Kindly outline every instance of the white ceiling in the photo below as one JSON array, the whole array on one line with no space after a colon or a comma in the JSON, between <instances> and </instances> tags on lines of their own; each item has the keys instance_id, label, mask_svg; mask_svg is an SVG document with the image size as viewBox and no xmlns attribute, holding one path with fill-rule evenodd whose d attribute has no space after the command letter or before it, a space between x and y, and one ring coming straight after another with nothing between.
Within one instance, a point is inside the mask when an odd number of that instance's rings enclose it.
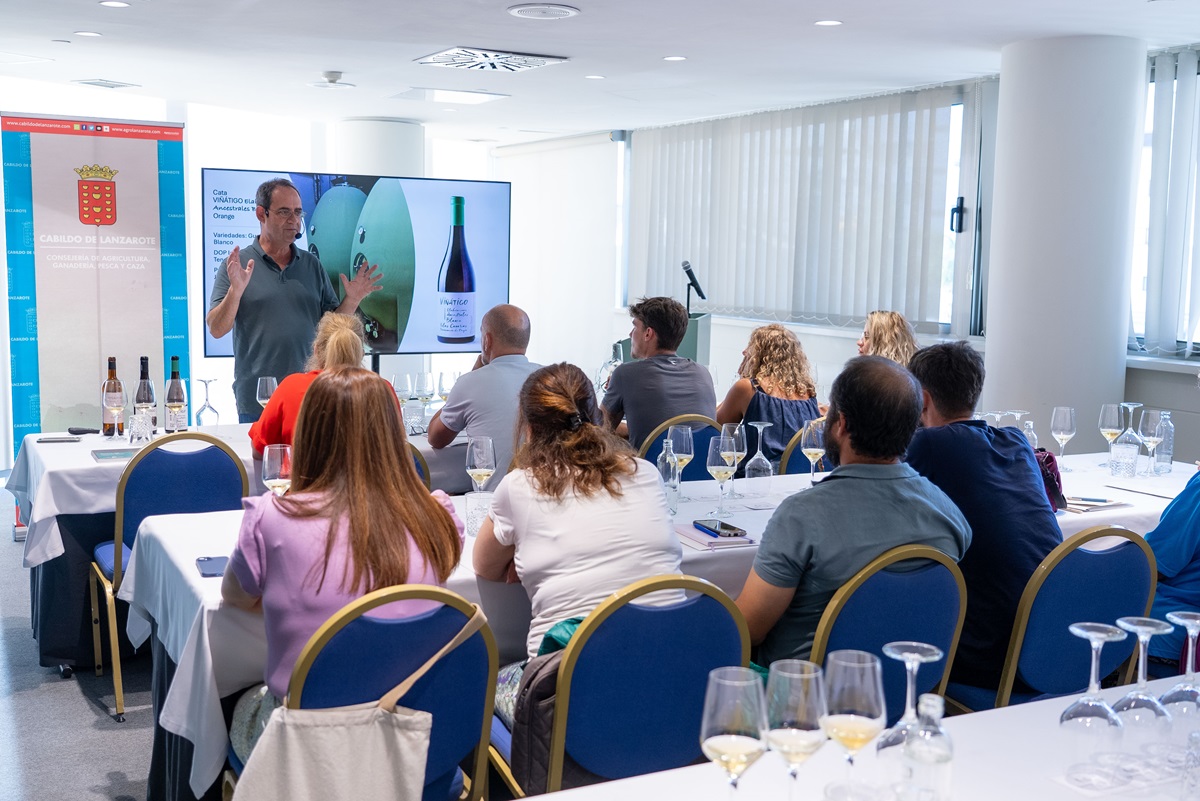
<instances>
[{"instance_id":1,"label":"white ceiling","mask_svg":"<svg viewBox=\"0 0 1200 801\"><path fill-rule=\"evenodd\" d=\"M1200 1L1179 0L751 0L738 4L708 0L577 0L580 16L558 21L521 20L505 12L519 0L137 0L129 8L109 9L92 0L0 0L0 75L59 82L101 77L140 86L113 91L320 119L371 116L418 120L437 135L509 141L596 130L631 128L880 92L998 73L1001 47L1014 41L1051 36L1097 34L1141 37L1152 50L1200 41ZM482 73L419 66L414 60L457 45L568 57L568 62L521 73ZM389 98L411 86L479 90L507 94L508 99L473 107ZM323 91L308 87L326 70L340 70L355 89ZM813 21L842 19L841 27L815 27ZM12 64L14 54L46 60ZM101 32L99 39L76 36L79 29ZM684 62L663 62L668 55L686 55Z\"/></svg>"}]
</instances>

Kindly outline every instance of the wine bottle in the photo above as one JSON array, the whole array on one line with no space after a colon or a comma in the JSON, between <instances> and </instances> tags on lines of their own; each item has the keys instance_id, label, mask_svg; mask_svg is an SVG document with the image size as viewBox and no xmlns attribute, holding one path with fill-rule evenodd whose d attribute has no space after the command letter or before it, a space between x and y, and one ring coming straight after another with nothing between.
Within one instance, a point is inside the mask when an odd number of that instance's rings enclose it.
<instances>
[{"instance_id":1,"label":"wine bottle","mask_svg":"<svg viewBox=\"0 0 1200 801\"><path fill-rule=\"evenodd\" d=\"M107 365L108 375L102 386L102 432L105 437L111 438L124 434L124 426L123 417L118 410L121 405L120 400L122 391L116 374L116 358L109 356Z\"/></svg>"},{"instance_id":2,"label":"wine bottle","mask_svg":"<svg viewBox=\"0 0 1200 801\"><path fill-rule=\"evenodd\" d=\"M170 362L171 371L166 390L164 432L173 433L186 430L188 417L186 389L180 377L178 356L172 356Z\"/></svg>"},{"instance_id":3,"label":"wine bottle","mask_svg":"<svg viewBox=\"0 0 1200 801\"><path fill-rule=\"evenodd\" d=\"M475 275L466 247L464 228L464 214L465 198L455 195L452 199L452 224L448 244L438 277L438 294L439 316L438 341L446 343L466 343L475 340Z\"/></svg>"},{"instance_id":4,"label":"wine bottle","mask_svg":"<svg viewBox=\"0 0 1200 801\"><path fill-rule=\"evenodd\" d=\"M151 421L151 433L157 433L157 405L154 385L149 375L148 357L142 356L140 360L140 375L134 402L134 414L147 414Z\"/></svg>"}]
</instances>

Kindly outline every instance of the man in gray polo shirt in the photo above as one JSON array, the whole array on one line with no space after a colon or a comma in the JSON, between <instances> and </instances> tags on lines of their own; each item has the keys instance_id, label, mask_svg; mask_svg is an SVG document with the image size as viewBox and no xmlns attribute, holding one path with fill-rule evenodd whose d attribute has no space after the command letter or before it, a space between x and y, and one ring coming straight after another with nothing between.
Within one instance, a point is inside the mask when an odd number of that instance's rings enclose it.
<instances>
[{"instance_id":1,"label":"man in gray polo shirt","mask_svg":"<svg viewBox=\"0 0 1200 801\"><path fill-rule=\"evenodd\" d=\"M840 465L815 487L788 497L770 518L748 579L736 602L747 619L752 643L757 646L755 661L763 665L785 658L808 658L821 614L837 589L881 553L901 545L918 544L934 547L957 561L963 557L971 541L971 529L952 499L901 460L921 417L923 399L920 386L906 369L883 357L865 356L850 360L831 388L825 426L825 446Z\"/></svg>"},{"instance_id":2,"label":"man in gray polo shirt","mask_svg":"<svg viewBox=\"0 0 1200 801\"><path fill-rule=\"evenodd\" d=\"M484 490L493 490L508 470L514 451L519 392L527 377L541 366L526 359L525 353L530 339L530 321L525 312L516 306L505 304L490 308L481 321L481 353L472 370L459 378L452 389L443 408L436 413L428 425L427 438L431 448L440 449L451 444L460 431L469 436L488 436L492 438L496 459L496 472L484 486Z\"/></svg>"},{"instance_id":3,"label":"man in gray polo shirt","mask_svg":"<svg viewBox=\"0 0 1200 801\"><path fill-rule=\"evenodd\" d=\"M707 368L677 354L677 349L687 331L688 315L683 305L668 297L644 298L628 308L634 324L630 335L632 356L637 360L621 365L613 372L601 404L607 424L619 434L627 437L636 450L654 429L668 419L683 414L698 414L715 418L716 402L714 386ZM695 454L700 460L707 454Z\"/></svg>"},{"instance_id":4,"label":"man in gray polo shirt","mask_svg":"<svg viewBox=\"0 0 1200 801\"><path fill-rule=\"evenodd\" d=\"M320 318L326 311L353 314L364 296L381 288L376 264L360 271L351 279L341 275L344 299L339 303L328 276L316 256L294 246L303 226L304 212L296 186L281 177L261 184L256 193L256 216L260 223L260 233L246 249L235 248L216 275L206 321L213 338L219 338L232 330L235 362L233 386L240 422L255 422L263 411L256 398L258 377L273 376L278 380L290 374L303 371Z\"/></svg>"}]
</instances>

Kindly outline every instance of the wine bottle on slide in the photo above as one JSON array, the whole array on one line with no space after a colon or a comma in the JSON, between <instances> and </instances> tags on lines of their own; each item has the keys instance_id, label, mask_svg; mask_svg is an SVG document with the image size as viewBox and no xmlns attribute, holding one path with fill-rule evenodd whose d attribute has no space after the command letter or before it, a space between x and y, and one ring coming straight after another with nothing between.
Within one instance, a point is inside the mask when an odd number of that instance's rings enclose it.
<instances>
[{"instance_id":1,"label":"wine bottle on slide","mask_svg":"<svg viewBox=\"0 0 1200 801\"><path fill-rule=\"evenodd\" d=\"M472 342L475 338L475 275L465 242L464 219L465 198L455 195L452 199L452 223L447 249L439 272L437 292L439 323L437 339L441 342L458 344Z\"/></svg>"},{"instance_id":2,"label":"wine bottle on slide","mask_svg":"<svg viewBox=\"0 0 1200 801\"><path fill-rule=\"evenodd\" d=\"M102 406L102 432L105 437L112 438L123 433L123 421L118 419L118 413L113 409L120 404L104 402ZM107 364L107 377L101 390L107 402L107 397L111 392L119 396L120 390L117 378L115 357L108 357Z\"/></svg>"},{"instance_id":3,"label":"wine bottle on slide","mask_svg":"<svg viewBox=\"0 0 1200 801\"><path fill-rule=\"evenodd\" d=\"M151 421L151 433L157 433L157 405L154 385L149 375L148 357L142 356L140 360L140 375L134 402L134 408L135 414L147 414Z\"/></svg>"},{"instance_id":4,"label":"wine bottle on slide","mask_svg":"<svg viewBox=\"0 0 1200 801\"><path fill-rule=\"evenodd\" d=\"M170 377L168 381L166 391L164 432L173 433L186 430L188 417L186 389L180 377L179 356L172 356L170 362Z\"/></svg>"}]
</instances>

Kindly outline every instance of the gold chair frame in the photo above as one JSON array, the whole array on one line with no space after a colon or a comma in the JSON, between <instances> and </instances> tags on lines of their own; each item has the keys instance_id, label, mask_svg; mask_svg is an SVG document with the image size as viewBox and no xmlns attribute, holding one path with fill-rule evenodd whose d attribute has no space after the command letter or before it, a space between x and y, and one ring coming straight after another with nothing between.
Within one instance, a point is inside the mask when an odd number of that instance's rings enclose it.
<instances>
[{"instance_id":1,"label":"gold chair frame","mask_svg":"<svg viewBox=\"0 0 1200 801\"><path fill-rule=\"evenodd\" d=\"M414 460L419 467L420 471L420 477L428 490L432 490L431 476L429 467L427 461L417 446L408 440L407 445Z\"/></svg>"},{"instance_id":2,"label":"gold chair frame","mask_svg":"<svg viewBox=\"0 0 1200 801\"><path fill-rule=\"evenodd\" d=\"M712 418L698 414L683 414L668 419L655 428L643 441L639 447L637 456L644 459L652 444L665 434L672 425L701 424L715 428L719 434L722 426ZM707 458L707 455L694 454L694 458Z\"/></svg>"},{"instance_id":3,"label":"gold chair frame","mask_svg":"<svg viewBox=\"0 0 1200 801\"><path fill-rule=\"evenodd\" d=\"M122 562L123 527L125 515L125 489L129 478L139 463L152 452L166 445L183 441L196 441L221 449L233 461L239 472L242 484L242 497L250 491L248 477L242 460L227 443L211 435L188 431L162 436L143 448L133 456L122 472L117 488L114 539L114 563L113 580L109 582L96 562L92 562L89 577L89 590L92 624L95 671L96 676L103 676L102 649L100 627L98 586L103 588L108 624L115 699L115 721L124 722L124 702L115 601L122 582L124 569Z\"/></svg>"}]
</instances>

